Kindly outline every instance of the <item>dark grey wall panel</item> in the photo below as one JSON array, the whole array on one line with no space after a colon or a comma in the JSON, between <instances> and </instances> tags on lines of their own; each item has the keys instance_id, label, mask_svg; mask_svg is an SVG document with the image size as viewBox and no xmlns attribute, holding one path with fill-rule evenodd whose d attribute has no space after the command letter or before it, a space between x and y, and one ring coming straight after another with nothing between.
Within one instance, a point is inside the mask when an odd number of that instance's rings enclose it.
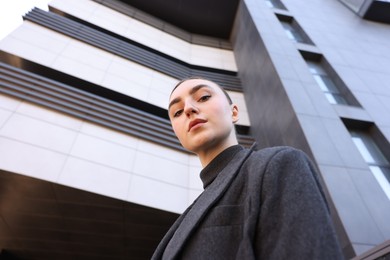
<instances>
[{"instance_id":1,"label":"dark grey wall panel","mask_svg":"<svg viewBox=\"0 0 390 260\"><path fill-rule=\"evenodd\" d=\"M249 116L251 123L251 128L252 134L261 147L281 145L289 145L301 149L307 153L313 158L312 154L301 127L278 74L264 44L244 3L242 2L239 8L232 38L237 65L239 69L239 76L243 84L243 88Z\"/></svg>"},{"instance_id":2,"label":"dark grey wall panel","mask_svg":"<svg viewBox=\"0 0 390 260\"><path fill-rule=\"evenodd\" d=\"M237 15L237 17L232 36L232 41L233 45L240 78L242 82L244 94L251 123L251 133L259 144L263 147L282 145L287 145L299 148L304 151L315 161L314 157L297 116L286 92L280 77L258 30L253 19L246 6L245 2L241 2ZM350 255L351 243L345 233L344 227L332 201L329 191L325 185L323 185L325 189L333 218L337 228L337 232L341 241L345 255Z\"/></svg>"}]
</instances>

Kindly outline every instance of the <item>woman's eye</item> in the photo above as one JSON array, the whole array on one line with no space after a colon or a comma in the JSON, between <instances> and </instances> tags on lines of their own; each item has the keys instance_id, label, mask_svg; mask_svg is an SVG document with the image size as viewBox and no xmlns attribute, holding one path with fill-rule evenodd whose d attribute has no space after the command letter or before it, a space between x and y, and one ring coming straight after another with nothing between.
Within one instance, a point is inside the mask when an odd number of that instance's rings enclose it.
<instances>
[{"instance_id":1,"label":"woman's eye","mask_svg":"<svg viewBox=\"0 0 390 260\"><path fill-rule=\"evenodd\" d=\"M180 111L175 112L173 116L176 117L180 116L182 114L183 110L178 110Z\"/></svg>"},{"instance_id":2,"label":"woman's eye","mask_svg":"<svg viewBox=\"0 0 390 260\"><path fill-rule=\"evenodd\" d=\"M199 101L203 102L208 100L211 96L212 95L204 95L206 96L202 96L199 100Z\"/></svg>"}]
</instances>

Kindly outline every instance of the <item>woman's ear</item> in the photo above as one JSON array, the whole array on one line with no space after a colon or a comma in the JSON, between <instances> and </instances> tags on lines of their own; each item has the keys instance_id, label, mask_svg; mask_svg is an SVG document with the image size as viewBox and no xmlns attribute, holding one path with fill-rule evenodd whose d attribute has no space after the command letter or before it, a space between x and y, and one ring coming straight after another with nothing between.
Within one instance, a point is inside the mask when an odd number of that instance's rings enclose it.
<instances>
[{"instance_id":1,"label":"woman's ear","mask_svg":"<svg viewBox=\"0 0 390 260\"><path fill-rule=\"evenodd\" d=\"M236 104L232 104L231 106L232 112L232 122L235 123L239 120L239 113L238 106Z\"/></svg>"}]
</instances>

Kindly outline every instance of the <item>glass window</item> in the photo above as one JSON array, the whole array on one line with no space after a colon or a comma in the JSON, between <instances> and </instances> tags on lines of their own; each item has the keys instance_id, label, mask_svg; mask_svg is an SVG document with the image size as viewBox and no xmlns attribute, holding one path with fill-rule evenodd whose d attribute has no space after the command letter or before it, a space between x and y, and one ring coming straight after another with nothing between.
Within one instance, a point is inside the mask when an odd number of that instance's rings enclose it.
<instances>
[{"instance_id":1,"label":"glass window","mask_svg":"<svg viewBox=\"0 0 390 260\"><path fill-rule=\"evenodd\" d=\"M373 139L366 132L360 131L351 130L350 132L354 143L368 165L375 178L389 199L390 199L390 165L388 161L375 143Z\"/></svg>"},{"instance_id":2,"label":"glass window","mask_svg":"<svg viewBox=\"0 0 390 260\"><path fill-rule=\"evenodd\" d=\"M284 9L285 11L285 8L283 4L278 0L266 0L266 4L271 8Z\"/></svg>"},{"instance_id":3,"label":"glass window","mask_svg":"<svg viewBox=\"0 0 390 260\"><path fill-rule=\"evenodd\" d=\"M292 40L303 43L305 42L303 38L294 27L291 23L283 21L281 21L281 23L288 37Z\"/></svg>"},{"instance_id":4,"label":"glass window","mask_svg":"<svg viewBox=\"0 0 390 260\"><path fill-rule=\"evenodd\" d=\"M309 65L309 70L313 76L315 80L321 89L324 93L326 97L331 104L347 104L346 100L345 99L333 81L319 63L310 61L307 61L308 67Z\"/></svg>"},{"instance_id":5,"label":"glass window","mask_svg":"<svg viewBox=\"0 0 390 260\"><path fill-rule=\"evenodd\" d=\"M266 3L268 6L268 7L273 8L274 8L274 6L272 2L272 1L267 0Z\"/></svg>"}]
</instances>

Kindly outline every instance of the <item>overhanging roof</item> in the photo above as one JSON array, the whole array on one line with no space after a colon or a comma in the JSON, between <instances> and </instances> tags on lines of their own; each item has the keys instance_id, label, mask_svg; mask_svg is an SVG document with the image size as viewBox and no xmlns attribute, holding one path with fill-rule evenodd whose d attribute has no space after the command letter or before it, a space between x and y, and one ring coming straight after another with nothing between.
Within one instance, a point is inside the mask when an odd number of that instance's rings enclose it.
<instances>
[{"instance_id":1,"label":"overhanging roof","mask_svg":"<svg viewBox=\"0 0 390 260\"><path fill-rule=\"evenodd\" d=\"M58 260L79 259L87 260L126 259L149 259L161 239L178 215L160 210L151 208L73 188L1 170L0 172L0 259L11 260L31 259L50 260L54 259Z\"/></svg>"},{"instance_id":2,"label":"overhanging roof","mask_svg":"<svg viewBox=\"0 0 390 260\"><path fill-rule=\"evenodd\" d=\"M225 39L229 39L238 5L239 0L167 0L121 0L120 1L132 6L187 31L192 33L210 36Z\"/></svg>"}]
</instances>

